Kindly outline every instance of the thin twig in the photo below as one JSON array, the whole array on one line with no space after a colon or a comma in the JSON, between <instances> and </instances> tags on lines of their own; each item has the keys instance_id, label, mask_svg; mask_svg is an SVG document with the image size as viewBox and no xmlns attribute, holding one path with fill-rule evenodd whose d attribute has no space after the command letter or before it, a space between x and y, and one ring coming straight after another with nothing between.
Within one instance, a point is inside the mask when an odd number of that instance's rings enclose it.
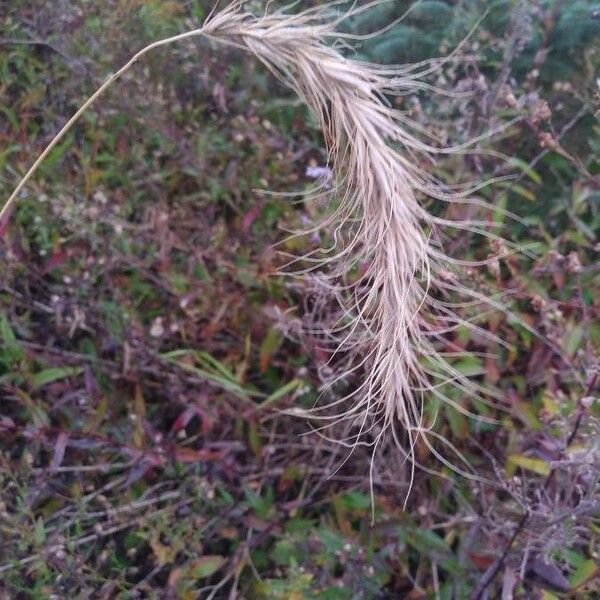
<instances>
[{"instance_id":1,"label":"thin twig","mask_svg":"<svg viewBox=\"0 0 600 600\"><path fill-rule=\"evenodd\" d=\"M470 597L471 600L481 600L484 596L485 591L502 568L516 540L524 529L528 522L531 514L528 510L520 518L514 531L505 546L501 555L485 572L474 591ZM565 446L565 452L578 434L586 408L585 404L583 400L592 394L595 389L599 375L599 370L597 367L589 378L584 394L582 395L578 404L576 419L572 429L567 439ZM545 492L553 481L557 469L554 467L547 476L541 489Z\"/></svg>"}]
</instances>

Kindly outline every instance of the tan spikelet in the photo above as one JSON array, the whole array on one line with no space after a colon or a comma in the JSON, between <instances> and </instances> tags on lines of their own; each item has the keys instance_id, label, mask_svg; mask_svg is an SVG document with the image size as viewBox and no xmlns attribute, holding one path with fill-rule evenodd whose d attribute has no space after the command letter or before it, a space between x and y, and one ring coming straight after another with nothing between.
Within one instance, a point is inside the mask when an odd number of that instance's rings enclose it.
<instances>
[{"instance_id":1,"label":"tan spikelet","mask_svg":"<svg viewBox=\"0 0 600 600\"><path fill-rule=\"evenodd\" d=\"M361 383L349 394L308 413L323 424L322 433L335 423L346 421L348 435L339 441L351 448L363 442L377 448L387 432L397 442L402 457L415 464L415 446L419 438L443 464L469 475L466 461L424 421L424 404L433 397L474 418L468 410L445 393L450 384L470 397L488 398L481 389L458 372L435 347L447 332L464 326L484 336L489 334L455 314L455 306L443 299L466 293L465 305L489 300L462 287L451 260L445 256L438 232L449 227L482 233L481 223L455 223L432 216L417 202L417 193L451 202L475 202L468 197L476 188L448 189L422 168L423 158L431 159L435 153L462 152L467 146L442 150L430 144L419 126L386 103L385 98L432 87L424 79L442 64L429 62L403 67L385 67L348 59L339 50L344 36L336 31L340 18L333 10L337 2L295 14L281 10L257 16L245 10L246 2L235 2L227 9L213 13L200 29L160 41L141 51L85 104L53 142L54 146L100 94L150 49L194 36L205 36L252 52L270 71L304 100L320 123L336 180L333 193L338 199L325 224L334 231L335 246L307 259L308 271L317 270L325 288L342 303L344 316L326 334L334 337L348 367L333 378L332 385L364 375ZM7 207L45 157L46 151L22 181ZM348 277L360 264L364 266L359 277ZM343 14L344 18L362 11L364 7ZM401 444L400 431L406 440Z\"/></svg>"}]
</instances>

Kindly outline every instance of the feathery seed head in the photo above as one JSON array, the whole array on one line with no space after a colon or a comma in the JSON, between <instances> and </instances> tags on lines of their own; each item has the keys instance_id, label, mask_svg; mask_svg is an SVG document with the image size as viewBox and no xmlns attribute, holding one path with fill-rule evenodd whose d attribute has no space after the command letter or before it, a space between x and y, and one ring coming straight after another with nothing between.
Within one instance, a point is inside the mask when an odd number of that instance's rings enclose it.
<instances>
[{"instance_id":1,"label":"feathery seed head","mask_svg":"<svg viewBox=\"0 0 600 600\"><path fill-rule=\"evenodd\" d=\"M333 231L333 246L303 259L310 266L302 272L308 277L317 270L320 288L340 303L340 316L334 325L322 325L321 335L334 347L329 365L346 365L334 371L327 388L335 396L343 383L360 379L352 392L303 413L320 423L319 434L329 436L328 430L344 425L346 435L337 441L351 449L363 443L377 450L387 433L399 449L402 459L409 461L414 475L417 443L427 448L446 466L466 475L469 468L464 457L433 429L435 419L424 417L427 399L447 404L465 414L477 418L448 391L449 387L488 403L489 394L454 368L440 348L449 351L448 333L464 327L489 338L490 334L458 315L451 299L462 293L466 300L462 305L485 303L503 309L475 291L463 287L456 273L459 265L443 252L440 230L449 227L486 234L479 223L454 222L430 215L417 200L417 193L448 202L473 202L468 196L476 189L450 189L421 167L424 159L432 164L434 155L465 151L468 145L442 149L432 135L386 102L387 98L423 89L435 90L426 80L451 58L404 66L388 67L350 59L341 54L339 42L353 37L335 32L340 21L377 4L379 0L337 16L333 10L339 2L294 13L283 9L257 16L246 10L246 2L239 0L223 10L212 13L200 29L156 42L141 51L98 90L67 124L21 182L0 217L42 161L73 124L106 89L152 48L200 35L249 51L305 102L319 121L327 147L331 190L316 190L315 195L332 194L338 201L322 225Z\"/></svg>"}]
</instances>

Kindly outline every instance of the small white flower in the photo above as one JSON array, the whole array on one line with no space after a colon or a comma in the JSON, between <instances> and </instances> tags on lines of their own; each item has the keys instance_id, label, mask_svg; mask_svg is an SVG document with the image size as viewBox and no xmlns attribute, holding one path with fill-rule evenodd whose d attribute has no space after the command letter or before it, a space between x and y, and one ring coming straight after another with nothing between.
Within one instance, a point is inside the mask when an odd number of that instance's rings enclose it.
<instances>
[{"instance_id":1,"label":"small white flower","mask_svg":"<svg viewBox=\"0 0 600 600\"><path fill-rule=\"evenodd\" d=\"M150 331L150 335L155 338L159 338L163 336L165 332L163 321L162 317L157 317L154 321L151 327Z\"/></svg>"}]
</instances>

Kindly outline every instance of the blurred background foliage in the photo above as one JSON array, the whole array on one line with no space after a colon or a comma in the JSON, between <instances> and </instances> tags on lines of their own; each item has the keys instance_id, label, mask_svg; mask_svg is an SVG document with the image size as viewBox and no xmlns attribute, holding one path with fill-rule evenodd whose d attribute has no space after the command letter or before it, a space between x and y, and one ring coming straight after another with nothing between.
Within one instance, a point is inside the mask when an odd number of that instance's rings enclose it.
<instances>
[{"instance_id":1,"label":"blurred background foliage","mask_svg":"<svg viewBox=\"0 0 600 600\"><path fill-rule=\"evenodd\" d=\"M201 41L153 52L115 87L49 157L8 222L0 225L0 591L9 598L331 598L468 598L495 563L526 510L531 513L487 591L489 598L596 598L599 590L598 417L594 374L600 348L598 238L600 227L600 4L583 0L424 0L385 33L353 45L356 57L390 64L420 61L458 49L457 58L432 75L432 83L451 95L419 92L391 100L446 144L461 142L521 117L521 121L478 145L479 152L436 162L435 174L450 184L512 175L478 192L494 206L520 215L520 221L496 211L440 206L423 197L431 210L451 216L495 219L507 240L528 252L490 261L488 267L467 274L482 292L505 298L518 318L543 333L546 343L501 313L484 316L483 325L512 346L496 351L461 330L451 342L474 353L455 367L500 390L513 408L506 414L476 404L476 413L498 418L498 425L481 425L432 402L429 416L490 483L419 473L406 511L401 510L410 472L391 450L375 459L373 517L368 482L370 453L359 448L346 463L346 452L309 433L310 425L276 410L315 402L327 360L320 341L302 333L299 323L316 308L309 284L276 275L285 260L275 251L303 252L328 241L328 232L286 241L285 229L311 224L322 209L302 202L302 190L314 184L305 169L326 164L322 140L306 110L248 57ZM145 44L201 23L214 3L202 0L11 1L0 4L0 196L7 197L29 164L78 106L105 78ZM343 26L362 35L385 28L412 5L400 0L374 7ZM452 251L468 260L504 256L504 243L466 236L447 240ZM418 457L428 467L439 468L424 447ZM293 193L289 198L261 193L265 189Z\"/></svg>"}]
</instances>

